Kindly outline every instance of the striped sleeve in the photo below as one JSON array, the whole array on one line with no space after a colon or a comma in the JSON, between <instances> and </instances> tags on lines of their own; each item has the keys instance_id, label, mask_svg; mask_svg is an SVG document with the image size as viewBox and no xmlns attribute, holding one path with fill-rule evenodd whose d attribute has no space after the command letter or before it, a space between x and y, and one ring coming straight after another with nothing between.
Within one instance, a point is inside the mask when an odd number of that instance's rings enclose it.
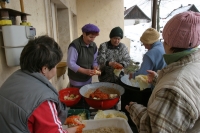
<instances>
[{"instance_id":1,"label":"striped sleeve","mask_svg":"<svg viewBox=\"0 0 200 133\"><path fill-rule=\"evenodd\" d=\"M35 109L31 116L29 117L28 122L28 127L31 133L64 133L68 133L62 127L62 125L58 117L58 116L55 103L51 101L44 101L39 107Z\"/></svg>"},{"instance_id":2,"label":"striped sleeve","mask_svg":"<svg viewBox=\"0 0 200 133\"><path fill-rule=\"evenodd\" d=\"M152 104L147 107L147 108L143 106L138 104L134 104L130 106L128 111L129 111L131 118L136 125L139 131L140 132L144 132L171 133L182 133L186 131L186 130L194 125L195 121L193 117L192 116L194 115L194 111L188 102L179 94L173 90L171 89L163 89L157 93L155 98Z\"/></svg>"}]
</instances>

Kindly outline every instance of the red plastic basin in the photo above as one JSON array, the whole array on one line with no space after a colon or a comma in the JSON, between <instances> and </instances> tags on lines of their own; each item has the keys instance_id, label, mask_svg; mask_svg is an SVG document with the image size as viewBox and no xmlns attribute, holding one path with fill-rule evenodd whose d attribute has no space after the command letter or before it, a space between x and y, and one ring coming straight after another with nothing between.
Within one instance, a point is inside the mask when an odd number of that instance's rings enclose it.
<instances>
[{"instance_id":1,"label":"red plastic basin","mask_svg":"<svg viewBox=\"0 0 200 133\"><path fill-rule=\"evenodd\" d=\"M81 96L79 92L79 88L66 88L59 91L59 97L60 101L66 105L68 107L70 107L76 105L80 100L82 96ZM79 97L72 100L66 100L65 101L64 96L68 96L72 94L79 95Z\"/></svg>"}]
</instances>

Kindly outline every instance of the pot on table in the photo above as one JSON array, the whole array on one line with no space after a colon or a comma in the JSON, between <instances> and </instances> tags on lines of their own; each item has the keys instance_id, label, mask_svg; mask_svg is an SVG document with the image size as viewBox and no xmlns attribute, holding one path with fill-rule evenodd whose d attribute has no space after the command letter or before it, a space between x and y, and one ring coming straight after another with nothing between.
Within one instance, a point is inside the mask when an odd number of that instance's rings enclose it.
<instances>
[{"instance_id":1,"label":"pot on table","mask_svg":"<svg viewBox=\"0 0 200 133\"><path fill-rule=\"evenodd\" d=\"M152 92L152 89L150 85L148 88L147 88L141 91L140 90L139 84L135 84L135 86L132 85L129 79L129 77L130 76L126 75L122 77L121 76L120 83L120 84L123 88L124 86L125 91L124 96L123 94L121 98L122 100L122 106L129 104L130 101L136 102L145 106L147 106L148 101ZM125 104L124 103L125 101Z\"/></svg>"},{"instance_id":2,"label":"pot on table","mask_svg":"<svg viewBox=\"0 0 200 133\"><path fill-rule=\"evenodd\" d=\"M139 104L143 104L141 105L147 106L148 101L152 92L152 89L149 85L149 88L147 88L142 91L140 91L139 84L135 84L135 86L132 86L132 85L129 79L129 75L126 75L120 78L120 85L125 88L125 92L121 97L121 110L125 113L128 118L128 122L130 126L134 129L136 129L136 127L130 117L128 112L126 111L125 107L127 104L128 106L131 101L133 102L137 102Z\"/></svg>"}]
</instances>

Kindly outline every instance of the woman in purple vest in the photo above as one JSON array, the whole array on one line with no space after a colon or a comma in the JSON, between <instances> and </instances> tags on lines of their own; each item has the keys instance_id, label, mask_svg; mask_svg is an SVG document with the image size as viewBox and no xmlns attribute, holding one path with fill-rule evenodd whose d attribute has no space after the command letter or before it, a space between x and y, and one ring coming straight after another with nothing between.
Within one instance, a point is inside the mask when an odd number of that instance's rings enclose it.
<instances>
[{"instance_id":1,"label":"woman in purple vest","mask_svg":"<svg viewBox=\"0 0 200 133\"><path fill-rule=\"evenodd\" d=\"M94 41L97 35L98 36L99 35L99 31L100 31L98 27L92 24L87 24L82 27L82 35L78 38L72 41L69 46L68 49L67 62L68 70L68 74L71 88L72 87L80 88L83 86L92 82L92 76L95 75L96 75L96 71L98 68L97 59L97 47L95 42ZM78 104L73 107L75 108L85 108L87 105L83 98L82 98Z\"/></svg>"}]
</instances>

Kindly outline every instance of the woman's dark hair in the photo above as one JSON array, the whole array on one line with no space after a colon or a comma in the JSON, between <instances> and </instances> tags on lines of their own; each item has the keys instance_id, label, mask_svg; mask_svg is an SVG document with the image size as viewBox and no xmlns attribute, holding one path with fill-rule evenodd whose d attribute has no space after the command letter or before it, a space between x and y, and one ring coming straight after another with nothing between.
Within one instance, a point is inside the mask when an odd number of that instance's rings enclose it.
<instances>
[{"instance_id":1,"label":"woman's dark hair","mask_svg":"<svg viewBox=\"0 0 200 133\"><path fill-rule=\"evenodd\" d=\"M43 66L45 66L50 70L56 66L61 60L63 56L63 54L60 47L59 46L55 41L54 39L45 35L44 36L40 36L34 39L29 41L22 51L20 58L20 65L22 70L26 70L32 73L33 72L39 72L41 71Z\"/></svg>"}]
</instances>

